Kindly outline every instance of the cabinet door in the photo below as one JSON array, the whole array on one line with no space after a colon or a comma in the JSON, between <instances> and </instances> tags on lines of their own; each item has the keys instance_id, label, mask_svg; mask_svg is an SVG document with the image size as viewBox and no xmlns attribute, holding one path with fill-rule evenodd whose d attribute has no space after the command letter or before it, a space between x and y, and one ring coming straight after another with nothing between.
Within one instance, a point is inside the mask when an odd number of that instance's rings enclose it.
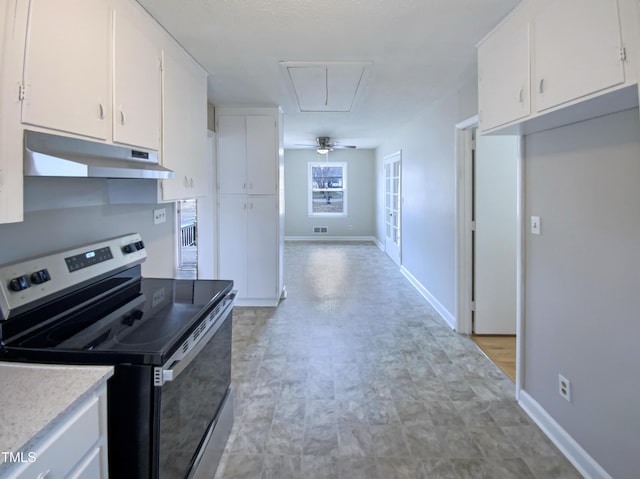
<instances>
[{"instance_id":1,"label":"cabinet door","mask_svg":"<svg viewBox=\"0 0 640 479\"><path fill-rule=\"evenodd\" d=\"M534 85L536 110L541 111L613 86L624 82L624 74L623 63L620 56L621 38L617 0L556 0L549 2L534 18Z\"/></svg>"},{"instance_id":2,"label":"cabinet door","mask_svg":"<svg viewBox=\"0 0 640 479\"><path fill-rule=\"evenodd\" d=\"M248 296L252 298L277 298L278 294L277 289L278 246L277 240L278 212L276 208L276 196L248 196L248 206Z\"/></svg>"},{"instance_id":3,"label":"cabinet door","mask_svg":"<svg viewBox=\"0 0 640 479\"><path fill-rule=\"evenodd\" d=\"M110 114L109 43L111 24L110 8L106 0L31 0L24 70L25 99L22 106L22 119L23 123L59 130L104 140L110 137Z\"/></svg>"},{"instance_id":4,"label":"cabinet door","mask_svg":"<svg viewBox=\"0 0 640 479\"><path fill-rule=\"evenodd\" d=\"M161 108L162 100L161 93L160 48L151 36L151 27L141 13L133 8L116 11L114 31L114 98L113 105L114 141L155 150L160 150Z\"/></svg>"},{"instance_id":5,"label":"cabinet door","mask_svg":"<svg viewBox=\"0 0 640 479\"><path fill-rule=\"evenodd\" d=\"M27 27L27 9L24 2L0 1L0 223L18 222L23 220L23 153L22 128L19 122L21 105L16 101L16 87L22 82L25 39Z\"/></svg>"},{"instance_id":6,"label":"cabinet door","mask_svg":"<svg viewBox=\"0 0 640 479\"><path fill-rule=\"evenodd\" d=\"M206 76L182 50L170 48L164 51L163 88L163 128L162 161L164 166L174 171L176 177L162 182L163 200L188 199L206 195L213 180L208 174L207 139L206 134L207 117Z\"/></svg>"},{"instance_id":7,"label":"cabinet door","mask_svg":"<svg viewBox=\"0 0 640 479\"><path fill-rule=\"evenodd\" d=\"M247 225L247 214L248 208L246 196L218 196L218 278L234 280L234 286L238 291L239 297L247 297L247 240L248 236Z\"/></svg>"},{"instance_id":8,"label":"cabinet door","mask_svg":"<svg viewBox=\"0 0 640 479\"><path fill-rule=\"evenodd\" d=\"M271 195L276 194L276 181L278 150L277 145L277 135L275 118L267 116L248 116L246 120L246 146L247 168L247 193L254 195Z\"/></svg>"},{"instance_id":9,"label":"cabinet door","mask_svg":"<svg viewBox=\"0 0 640 479\"><path fill-rule=\"evenodd\" d=\"M515 27L505 24L502 28L496 31L478 47L478 75L479 121L481 130L487 130L528 116L530 112L529 30L528 24L521 24Z\"/></svg>"},{"instance_id":10,"label":"cabinet door","mask_svg":"<svg viewBox=\"0 0 640 479\"><path fill-rule=\"evenodd\" d=\"M245 116L241 116L223 115L218 118L217 126L218 148L218 157L217 155L219 192L221 194L243 194L246 192L247 180L247 168L246 164L247 146L247 126Z\"/></svg>"}]
</instances>

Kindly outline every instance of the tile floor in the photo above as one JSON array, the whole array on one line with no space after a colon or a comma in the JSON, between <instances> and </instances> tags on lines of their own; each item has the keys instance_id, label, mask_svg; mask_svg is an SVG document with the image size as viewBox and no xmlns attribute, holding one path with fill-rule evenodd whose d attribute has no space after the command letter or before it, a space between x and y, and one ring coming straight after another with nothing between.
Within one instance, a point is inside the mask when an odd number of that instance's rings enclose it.
<instances>
[{"instance_id":1,"label":"tile floor","mask_svg":"<svg viewBox=\"0 0 640 479\"><path fill-rule=\"evenodd\" d=\"M235 393L235 423L215 479L299 478L322 479L466 478L569 479L581 477L542 432L529 419L514 400L514 384L482 354L469 338L454 333L400 273L397 267L372 243L287 243L285 250L285 278L289 297L277 308L236 308L234 313L233 386Z\"/></svg>"}]
</instances>

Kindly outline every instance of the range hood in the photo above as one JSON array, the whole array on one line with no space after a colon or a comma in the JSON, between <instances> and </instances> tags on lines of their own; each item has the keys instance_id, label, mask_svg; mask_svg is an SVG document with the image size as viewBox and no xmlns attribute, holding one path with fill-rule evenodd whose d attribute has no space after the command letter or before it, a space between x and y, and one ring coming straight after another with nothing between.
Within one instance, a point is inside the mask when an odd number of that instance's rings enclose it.
<instances>
[{"instance_id":1,"label":"range hood","mask_svg":"<svg viewBox=\"0 0 640 479\"><path fill-rule=\"evenodd\" d=\"M122 178L147 179L168 179L174 177L174 172L158 164L157 152L149 150L138 150L116 145L106 144L25 130L24 135L24 176L67 177Z\"/></svg>"}]
</instances>

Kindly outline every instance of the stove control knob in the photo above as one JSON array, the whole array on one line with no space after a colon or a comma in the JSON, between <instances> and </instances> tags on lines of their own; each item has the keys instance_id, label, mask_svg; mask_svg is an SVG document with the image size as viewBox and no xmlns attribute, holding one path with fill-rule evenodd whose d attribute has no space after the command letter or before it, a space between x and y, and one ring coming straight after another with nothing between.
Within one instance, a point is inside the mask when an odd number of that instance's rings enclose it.
<instances>
[{"instance_id":1,"label":"stove control knob","mask_svg":"<svg viewBox=\"0 0 640 479\"><path fill-rule=\"evenodd\" d=\"M142 319L144 312L141 310L137 309L133 311L132 310L131 316L133 319L138 320Z\"/></svg>"},{"instance_id":2,"label":"stove control knob","mask_svg":"<svg viewBox=\"0 0 640 479\"><path fill-rule=\"evenodd\" d=\"M125 254L133 253L137 251L136 243L131 243L126 245L122 248Z\"/></svg>"},{"instance_id":3,"label":"stove control knob","mask_svg":"<svg viewBox=\"0 0 640 479\"><path fill-rule=\"evenodd\" d=\"M132 326L134 322L134 318L131 315L127 314L123 317L121 323L128 326Z\"/></svg>"},{"instance_id":4,"label":"stove control knob","mask_svg":"<svg viewBox=\"0 0 640 479\"><path fill-rule=\"evenodd\" d=\"M40 284L48 281L52 279L51 278L49 274L47 269L43 269L32 274L31 277L31 282L35 284Z\"/></svg>"},{"instance_id":5,"label":"stove control knob","mask_svg":"<svg viewBox=\"0 0 640 479\"><path fill-rule=\"evenodd\" d=\"M30 285L28 278L26 275L24 275L10 280L9 284L9 288L13 291L18 292L28 288Z\"/></svg>"},{"instance_id":6,"label":"stove control knob","mask_svg":"<svg viewBox=\"0 0 640 479\"><path fill-rule=\"evenodd\" d=\"M144 245L143 241L139 241L135 243L135 245L137 250L140 250L144 249L145 245Z\"/></svg>"}]
</instances>

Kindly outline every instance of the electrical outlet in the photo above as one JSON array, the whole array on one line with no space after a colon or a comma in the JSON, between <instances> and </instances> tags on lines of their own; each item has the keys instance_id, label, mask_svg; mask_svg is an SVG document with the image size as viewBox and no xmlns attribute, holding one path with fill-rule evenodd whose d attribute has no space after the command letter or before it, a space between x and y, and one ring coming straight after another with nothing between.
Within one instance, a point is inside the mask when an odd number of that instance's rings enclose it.
<instances>
[{"instance_id":1,"label":"electrical outlet","mask_svg":"<svg viewBox=\"0 0 640 479\"><path fill-rule=\"evenodd\" d=\"M571 402L571 385L570 381L560 374L559 375L559 394L569 402Z\"/></svg>"},{"instance_id":2,"label":"electrical outlet","mask_svg":"<svg viewBox=\"0 0 640 479\"><path fill-rule=\"evenodd\" d=\"M162 288L153 293L152 300L152 307L156 307L158 304L162 303L165 299L165 290L166 289Z\"/></svg>"},{"instance_id":3,"label":"electrical outlet","mask_svg":"<svg viewBox=\"0 0 640 479\"><path fill-rule=\"evenodd\" d=\"M541 233L541 220L539 216L531 216L531 234L538 235L542 234Z\"/></svg>"},{"instance_id":4,"label":"electrical outlet","mask_svg":"<svg viewBox=\"0 0 640 479\"><path fill-rule=\"evenodd\" d=\"M160 224L166 222L166 208L159 208L161 209L156 209L153 211L154 223L155 225Z\"/></svg>"}]
</instances>

